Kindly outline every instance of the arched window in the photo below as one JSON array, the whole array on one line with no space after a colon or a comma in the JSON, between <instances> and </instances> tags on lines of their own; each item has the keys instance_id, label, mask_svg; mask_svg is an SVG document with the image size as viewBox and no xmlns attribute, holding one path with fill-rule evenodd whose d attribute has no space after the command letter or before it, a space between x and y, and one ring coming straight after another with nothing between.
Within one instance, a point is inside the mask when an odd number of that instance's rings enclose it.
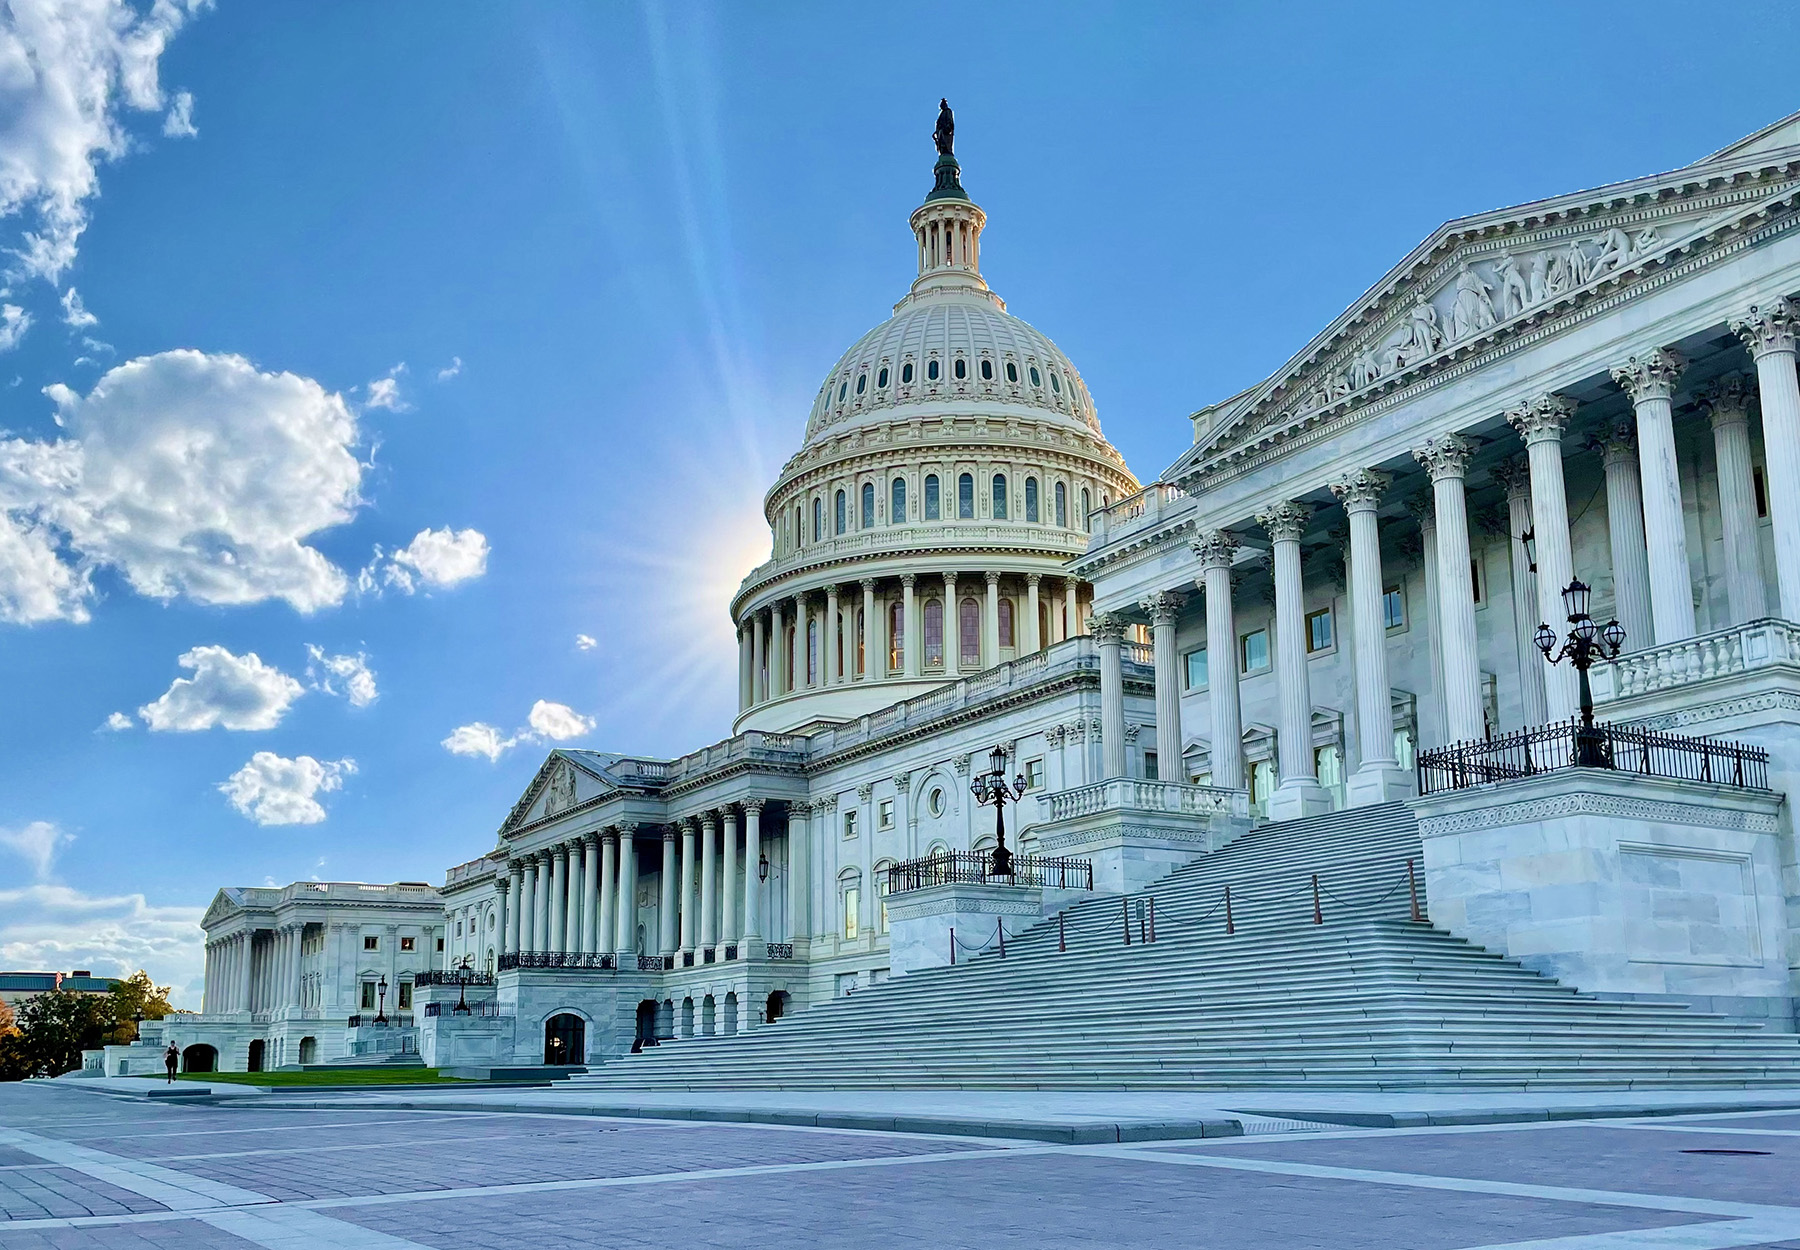
<instances>
[{"instance_id":1,"label":"arched window","mask_svg":"<svg viewBox=\"0 0 1800 1250\"><path fill-rule=\"evenodd\" d=\"M876 385L878 390L883 390L887 388L889 381L889 369L884 365L878 372Z\"/></svg>"},{"instance_id":2,"label":"arched window","mask_svg":"<svg viewBox=\"0 0 1800 1250\"><path fill-rule=\"evenodd\" d=\"M820 541L823 537L823 500L816 496L813 502L813 541Z\"/></svg>"},{"instance_id":3,"label":"arched window","mask_svg":"<svg viewBox=\"0 0 1800 1250\"><path fill-rule=\"evenodd\" d=\"M1004 474L995 474L992 480L992 502L993 510L992 514L995 519L1008 519L1008 501L1007 480Z\"/></svg>"},{"instance_id":4,"label":"arched window","mask_svg":"<svg viewBox=\"0 0 1800 1250\"><path fill-rule=\"evenodd\" d=\"M959 609L959 626L960 660L965 666L973 662L977 667L981 667L981 606L973 597L962 599Z\"/></svg>"},{"instance_id":5,"label":"arched window","mask_svg":"<svg viewBox=\"0 0 1800 1250\"><path fill-rule=\"evenodd\" d=\"M840 535L845 532L847 518L846 495L844 490L840 489L835 493L834 508L834 533Z\"/></svg>"},{"instance_id":6,"label":"arched window","mask_svg":"<svg viewBox=\"0 0 1800 1250\"><path fill-rule=\"evenodd\" d=\"M984 359L980 363L980 376L985 381L991 381L994 377L992 360Z\"/></svg>"},{"instance_id":7,"label":"arched window","mask_svg":"<svg viewBox=\"0 0 1800 1250\"><path fill-rule=\"evenodd\" d=\"M934 359L928 362L927 367L927 378L930 382L938 380L940 366L938 360Z\"/></svg>"},{"instance_id":8,"label":"arched window","mask_svg":"<svg viewBox=\"0 0 1800 1250\"><path fill-rule=\"evenodd\" d=\"M959 380L966 378L967 372L967 363L965 359L959 356L954 360L953 369L954 377Z\"/></svg>"},{"instance_id":9,"label":"arched window","mask_svg":"<svg viewBox=\"0 0 1800 1250\"><path fill-rule=\"evenodd\" d=\"M903 477L895 477L891 482L890 503L890 524L898 524L906 521L906 483Z\"/></svg>"},{"instance_id":10,"label":"arched window","mask_svg":"<svg viewBox=\"0 0 1800 1250\"><path fill-rule=\"evenodd\" d=\"M867 377L866 372L858 375L856 386L856 393L859 397L865 393L867 381Z\"/></svg>"},{"instance_id":11,"label":"arched window","mask_svg":"<svg viewBox=\"0 0 1800 1250\"><path fill-rule=\"evenodd\" d=\"M1005 366L1006 378L1009 383L1015 384L1019 381L1019 376L1016 364L1014 362L1008 361Z\"/></svg>"},{"instance_id":12,"label":"arched window","mask_svg":"<svg viewBox=\"0 0 1800 1250\"><path fill-rule=\"evenodd\" d=\"M923 627L924 661L928 667L942 667L944 660L944 608L941 599L931 598L925 603L923 611Z\"/></svg>"},{"instance_id":13,"label":"arched window","mask_svg":"<svg viewBox=\"0 0 1800 1250\"><path fill-rule=\"evenodd\" d=\"M1056 394L1060 395L1061 391L1060 375L1053 370L1050 375L1051 387Z\"/></svg>"},{"instance_id":14,"label":"arched window","mask_svg":"<svg viewBox=\"0 0 1800 1250\"><path fill-rule=\"evenodd\" d=\"M1015 646L1014 606L1011 598L1000 598L998 606L998 620L999 644L1002 648Z\"/></svg>"},{"instance_id":15,"label":"arched window","mask_svg":"<svg viewBox=\"0 0 1800 1250\"><path fill-rule=\"evenodd\" d=\"M1082 488L1080 495L1080 512L1082 529L1091 529L1091 497L1088 488Z\"/></svg>"},{"instance_id":16,"label":"arched window","mask_svg":"<svg viewBox=\"0 0 1800 1250\"><path fill-rule=\"evenodd\" d=\"M840 384L838 396L838 402L842 402L846 398L848 386L847 380Z\"/></svg>"},{"instance_id":17,"label":"arched window","mask_svg":"<svg viewBox=\"0 0 1800 1250\"><path fill-rule=\"evenodd\" d=\"M889 611L889 637L888 666L890 671L900 671L904 664L904 638L905 626L904 603L897 601L890 604Z\"/></svg>"},{"instance_id":18,"label":"arched window","mask_svg":"<svg viewBox=\"0 0 1800 1250\"><path fill-rule=\"evenodd\" d=\"M872 482L865 482L861 489L861 527L865 529L873 528L875 521L875 488Z\"/></svg>"},{"instance_id":19,"label":"arched window","mask_svg":"<svg viewBox=\"0 0 1800 1250\"><path fill-rule=\"evenodd\" d=\"M1040 601L1039 610L1039 637L1041 646L1047 646L1053 641L1053 635L1051 627L1051 606L1048 600Z\"/></svg>"},{"instance_id":20,"label":"arched window","mask_svg":"<svg viewBox=\"0 0 1800 1250\"><path fill-rule=\"evenodd\" d=\"M972 475L966 473L959 475L958 484L958 517L964 519L972 519L974 515L974 492Z\"/></svg>"},{"instance_id":21,"label":"arched window","mask_svg":"<svg viewBox=\"0 0 1800 1250\"><path fill-rule=\"evenodd\" d=\"M1034 387L1042 387L1041 379L1038 368L1034 364L1029 370L1030 383Z\"/></svg>"},{"instance_id":22,"label":"arched window","mask_svg":"<svg viewBox=\"0 0 1800 1250\"><path fill-rule=\"evenodd\" d=\"M810 685L815 683L818 671L818 622L816 618L808 619L806 642L806 684Z\"/></svg>"},{"instance_id":23,"label":"arched window","mask_svg":"<svg viewBox=\"0 0 1800 1250\"><path fill-rule=\"evenodd\" d=\"M940 519L940 489L938 476L933 474L926 476L924 490L924 519L929 520Z\"/></svg>"},{"instance_id":24,"label":"arched window","mask_svg":"<svg viewBox=\"0 0 1800 1250\"><path fill-rule=\"evenodd\" d=\"M861 873L854 869L848 869L839 875L840 905L843 937L848 941L859 936L860 915Z\"/></svg>"},{"instance_id":25,"label":"arched window","mask_svg":"<svg viewBox=\"0 0 1800 1250\"><path fill-rule=\"evenodd\" d=\"M1028 477L1025 486L1025 521L1033 523L1039 522L1040 518L1038 480L1034 477Z\"/></svg>"},{"instance_id":26,"label":"arched window","mask_svg":"<svg viewBox=\"0 0 1800 1250\"><path fill-rule=\"evenodd\" d=\"M892 859L881 859L874 864L874 881L878 902L878 931L883 934L888 933L889 926L887 904L890 882L889 870L895 865Z\"/></svg>"},{"instance_id":27,"label":"arched window","mask_svg":"<svg viewBox=\"0 0 1800 1250\"><path fill-rule=\"evenodd\" d=\"M854 669L856 673L861 674L866 671L867 657L864 645L864 640L866 635L864 610L859 607L855 614L855 636L853 648L855 658Z\"/></svg>"},{"instance_id":28,"label":"arched window","mask_svg":"<svg viewBox=\"0 0 1800 1250\"><path fill-rule=\"evenodd\" d=\"M1054 489L1054 496L1055 524L1059 527L1067 528L1067 506L1066 487L1064 483L1056 482Z\"/></svg>"},{"instance_id":29,"label":"arched window","mask_svg":"<svg viewBox=\"0 0 1800 1250\"><path fill-rule=\"evenodd\" d=\"M911 384L914 379L914 364L909 361L903 364L901 379L903 384Z\"/></svg>"}]
</instances>

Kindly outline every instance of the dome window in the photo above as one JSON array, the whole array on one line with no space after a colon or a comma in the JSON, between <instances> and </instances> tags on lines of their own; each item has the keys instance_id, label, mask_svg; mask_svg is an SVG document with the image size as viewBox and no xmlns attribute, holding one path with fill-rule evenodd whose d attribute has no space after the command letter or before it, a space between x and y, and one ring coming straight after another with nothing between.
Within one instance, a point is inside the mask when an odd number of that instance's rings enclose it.
<instances>
[{"instance_id":1,"label":"dome window","mask_svg":"<svg viewBox=\"0 0 1800 1250\"><path fill-rule=\"evenodd\" d=\"M901 377L902 384L906 384L910 385L914 379L914 366L910 361L903 365Z\"/></svg>"},{"instance_id":2,"label":"dome window","mask_svg":"<svg viewBox=\"0 0 1800 1250\"><path fill-rule=\"evenodd\" d=\"M992 381L994 376L992 360L984 359L980 363L980 375L983 381Z\"/></svg>"},{"instance_id":3,"label":"dome window","mask_svg":"<svg viewBox=\"0 0 1800 1250\"><path fill-rule=\"evenodd\" d=\"M847 395L848 387L848 382L846 379L840 386L838 398L838 402L843 402Z\"/></svg>"},{"instance_id":4,"label":"dome window","mask_svg":"<svg viewBox=\"0 0 1800 1250\"><path fill-rule=\"evenodd\" d=\"M938 520L941 516L940 483L937 475L931 474L926 477L924 485L924 520Z\"/></svg>"},{"instance_id":5,"label":"dome window","mask_svg":"<svg viewBox=\"0 0 1800 1250\"><path fill-rule=\"evenodd\" d=\"M1054 489L1055 524L1059 527L1067 528L1067 493L1065 483L1057 482Z\"/></svg>"},{"instance_id":6,"label":"dome window","mask_svg":"<svg viewBox=\"0 0 1800 1250\"><path fill-rule=\"evenodd\" d=\"M823 540L823 500L816 496L813 501L813 514L812 523L813 541L817 542Z\"/></svg>"},{"instance_id":7,"label":"dome window","mask_svg":"<svg viewBox=\"0 0 1800 1250\"><path fill-rule=\"evenodd\" d=\"M1009 383L1016 384L1019 380L1018 368L1014 362L1008 361L1005 366L1006 378Z\"/></svg>"},{"instance_id":8,"label":"dome window","mask_svg":"<svg viewBox=\"0 0 1800 1250\"><path fill-rule=\"evenodd\" d=\"M974 490L972 474L964 473L959 476L957 487L957 506L959 519L974 519Z\"/></svg>"},{"instance_id":9,"label":"dome window","mask_svg":"<svg viewBox=\"0 0 1800 1250\"><path fill-rule=\"evenodd\" d=\"M1007 519L1009 514L1007 480L1004 474L995 474L992 480L992 514L995 519Z\"/></svg>"},{"instance_id":10,"label":"dome window","mask_svg":"<svg viewBox=\"0 0 1800 1250\"><path fill-rule=\"evenodd\" d=\"M1060 394L1061 392L1060 376L1055 372L1051 372L1050 379L1052 388L1055 393Z\"/></svg>"},{"instance_id":11,"label":"dome window","mask_svg":"<svg viewBox=\"0 0 1800 1250\"><path fill-rule=\"evenodd\" d=\"M930 381L936 381L939 377L939 362L935 359L928 362L927 367L927 379Z\"/></svg>"},{"instance_id":12,"label":"dome window","mask_svg":"<svg viewBox=\"0 0 1800 1250\"><path fill-rule=\"evenodd\" d=\"M834 507L834 534L839 535L845 534L847 519L846 493L840 488L835 494Z\"/></svg>"},{"instance_id":13,"label":"dome window","mask_svg":"<svg viewBox=\"0 0 1800 1250\"><path fill-rule=\"evenodd\" d=\"M888 368L884 366L878 372L876 385L878 390L886 390L889 380L889 372Z\"/></svg>"},{"instance_id":14,"label":"dome window","mask_svg":"<svg viewBox=\"0 0 1800 1250\"><path fill-rule=\"evenodd\" d=\"M1025 518L1026 522L1037 523L1040 519L1039 494L1038 478L1028 477L1025 484Z\"/></svg>"},{"instance_id":15,"label":"dome window","mask_svg":"<svg viewBox=\"0 0 1800 1250\"><path fill-rule=\"evenodd\" d=\"M861 528L870 529L874 527L875 521L875 488L873 482L866 482L861 486L860 497L860 512Z\"/></svg>"},{"instance_id":16,"label":"dome window","mask_svg":"<svg viewBox=\"0 0 1800 1250\"><path fill-rule=\"evenodd\" d=\"M906 482L904 478L896 476L892 481L890 503L890 523L897 524L904 522L906 518Z\"/></svg>"},{"instance_id":17,"label":"dome window","mask_svg":"<svg viewBox=\"0 0 1800 1250\"><path fill-rule=\"evenodd\" d=\"M954 377L958 380L966 379L967 371L967 361L961 357L957 357L953 364L953 369Z\"/></svg>"},{"instance_id":18,"label":"dome window","mask_svg":"<svg viewBox=\"0 0 1800 1250\"><path fill-rule=\"evenodd\" d=\"M866 373L858 375L856 389L856 393L859 397L863 395L866 389L867 377Z\"/></svg>"},{"instance_id":19,"label":"dome window","mask_svg":"<svg viewBox=\"0 0 1800 1250\"><path fill-rule=\"evenodd\" d=\"M1039 371L1035 365L1030 367L1029 372L1030 382L1033 387L1041 387L1042 383Z\"/></svg>"}]
</instances>

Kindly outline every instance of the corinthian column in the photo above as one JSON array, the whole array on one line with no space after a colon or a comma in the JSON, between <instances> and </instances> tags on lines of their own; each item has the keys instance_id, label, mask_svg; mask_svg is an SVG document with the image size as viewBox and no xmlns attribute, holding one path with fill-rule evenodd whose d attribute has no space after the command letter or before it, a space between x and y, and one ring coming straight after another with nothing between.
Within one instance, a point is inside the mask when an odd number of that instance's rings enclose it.
<instances>
[{"instance_id":1,"label":"corinthian column","mask_svg":"<svg viewBox=\"0 0 1800 1250\"><path fill-rule=\"evenodd\" d=\"M921 630L916 593L917 574L906 573L901 575L902 593L902 645L903 675L908 678L918 678L921 674Z\"/></svg>"},{"instance_id":2,"label":"corinthian column","mask_svg":"<svg viewBox=\"0 0 1800 1250\"><path fill-rule=\"evenodd\" d=\"M565 844L551 848L550 855L548 910L549 914L549 938L545 949L554 952L566 951L565 925L566 921L566 897L568 873L568 850Z\"/></svg>"},{"instance_id":3,"label":"corinthian column","mask_svg":"<svg viewBox=\"0 0 1800 1250\"><path fill-rule=\"evenodd\" d=\"M1671 396L1685 362L1668 349L1655 348L1610 370L1613 379L1630 394L1636 415L1644 515L1649 562L1651 608L1656 643L1665 644L1694 636L1695 620L1673 426Z\"/></svg>"},{"instance_id":4,"label":"corinthian column","mask_svg":"<svg viewBox=\"0 0 1800 1250\"><path fill-rule=\"evenodd\" d=\"M1000 573L993 571L985 573L986 594L984 603L982 631L984 654L976 668L991 667L999 662L999 589ZM1015 633L1018 624L1015 620Z\"/></svg>"},{"instance_id":5,"label":"corinthian column","mask_svg":"<svg viewBox=\"0 0 1800 1250\"><path fill-rule=\"evenodd\" d=\"M1567 615L1560 595L1574 575L1560 438L1576 406L1563 396L1545 394L1507 413L1507 418L1527 445L1537 566L1538 610L1540 621L1561 624ZM1571 719L1578 711L1577 676L1570 666L1541 664L1548 718L1557 721Z\"/></svg>"},{"instance_id":6,"label":"corinthian column","mask_svg":"<svg viewBox=\"0 0 1800 1250\"><path fill-rule=\"evenodd\" d=\"M863 681L874 681L883 670L883 662L878 650L879 635L875 594L876 582L873 578L861 579L863 621L862 626L862 666L860 676Z\"/></svg>"},{"instance_id":7,"label":"corinthian column","mask_svg":"<svg viewBox=\"0 0 1800 1250\"><path fill-rule=\"evenodd\" d=\"M1121 652L1125 624L1118 612L1099 614L1090 620L1089 629L1098 644L1100 662L1102 717L1101 726L1102 748L1102 779L1126 777L1124 730L1125 726L1122 685Z\"/></svg>"},{"instance_id":8,"label":"corinthian column","mask_svg":"<svg viewBox=\"0 0 1800 1250\"><path fill-rule=\"evenodd\" d=\"M746 946L761 943L760 882L758 876L758 864L761 856L760 837L760 819L765 800L754 798L743 802L746 822L744 917L743 938ZM790 820L790 841L794 838ZM761 954L759 950L745 954Z\"/></svg>"},{"instance_id":9,"label":"corinthian column","mask_svg":"<svg viewBox=\"0 0 1800 1250\"><path fill-rule=\"evenodd\" d=\"M718 867L717 858L717 823L715 814L709 810L701 816L700 827L702 842L700 860L700 895L698 933L699 948L704 951L711 951L717 941L715 920Z\"/></svg>"},{"instance_id":10,"label":"corinthian column","mask_svg":"<svg viewBox=\"0 0 1800 1250\"><path fill-rule=\"evenodd\" d=\"M836 686L841 679L841 653L839 644L841 611L838 585L834 583L827 587L825 619L820 632L821 670L821 686Z\"/></svg>"},{"instance_id":11,"label":"corinthian column","mask_svg":"<svg viewBox=\"0 0 1800 1250\"><path fill-rule=\"evenodd\" d=\"M1235 542L1227 532L1214 529L1192 544L1204 572L1201 580L1206 618L1208 669L1207 675L1211 738L1211 774L1213 786L1236 789L1244 788L1241 717L1235 619L1232 597L1231 568L1236 552Z\"/></svg>"},{"instance_id":12,"label":"corinthian column","mask_svg":"<svg viewBox=\"0 0 1800 1250\"><path fill-rule=\"evenodd\" d=\"M599 945L600 922L599 918L600 892L598 856L599 852L598 837L589 832L583 836L582 930L580 950L584 953L596 953L601 949Z\"/></svg>"},{"instance_id":13,"label":"corinthian column","mask_svg":"<svg viewBox=\"0 0 1800 1250\"><path fill-rule=\"evenodd\" d=\"M1709 389L1703 401L1709 413L1714 439L1730 619L1735 624L1767 616L1767 599L1760 563L1749 426L1751 393L1743 378L1734 375L1720 380Z\"/></svg>"},{"instance_id":14,"label":"corinthian column","mask_svg":"<svg viewBox=\"0 0 1800 1250\"><path fill-rule=\"evenodd\" d=\"M1648 554L1646 547L1636 439L1629 422L1621 421L1610 428L1599 442L1603 457L1610 553L1614 581L1615 615L1626 632L1624 648L1628 651L1654 646L1655 638L1650 603Z\"/></svg>"},{"instance_id":15,"label":"corinthian column","mask_svg":"<svg viewBox=\"0 0 1800 1250\"><path fill-rule=\"evenodd\" d=\"M767 674L768 654L766 631L763 612L759 611L753 615L752 703L761 703L769 697Z\"/></svg>"},{"instance_id":16,"label":"corinthian column","mask_svg":"<svg viewBox=\"0 0 1800 1250\"><path fill-rule=\"evenodd\" d=\"M1040 590L1041 574L1030 572L1027 576L1027 599L1023 635L1024 645L1020 649L1022 654L1033 654L1046 645L1041 635L1040 624Z\"/></svg>"},{"instance_id":17,"label":"corinthian column","mask_svg":"<svg viewBox=\"0 0 1800 1250\"><path fill-rule=\"evenodd\" d=\"M957 575L953 572L943 574L944 588L944 606L943 619L945 670L946 675L953 675L960 671L964 659L961 652L960 607L958 602Z\"/></svg>"},{"instance_id":18,"label":"corinthian column","mask_svg":"<svg viewBox=\"0 0 1800 1250\"><path fill-rule=\"evenodd\" d=\"M518 948L520 952L533 952L538 950L537 916L538 909L537 896L538 855L528 854L519 861L523 866L520 894L520 919Z\"/></svg>"},{"instance_id":19,"label":"corinthian column","mask_svg":"<svg viewBox=\"0 0 1800 1250\"><path fill-rule=\"evenodd\" d=\"M1800 482L1800 378L1796 372L1796 328L1800 326L1800 307L1783 297L1764 307L1752 307L1745 317L1732 322L1732 328L1747 343L1756 361L1763 426L1768 504L1772 525L1778 580L1780 616L1786 620L1800 622L1800 497L1796 497L1796 487Z\"/></svg>"},{"instance_id":20,"label":"corinthian column","mask_svg":"<svg viewBox=\"0 0 1800 1250\"><path fill-rule=\"evenodd\" d=\"M505 927L502 940L504 953L515 954L525 948L521 945L522 919L527 910L524 882L525 860L515 858L508 861L509 887L511 902L510 910L505 917Z\"/></svg>"},{"instance_id":21,"label":"corinthian column","mask_svg":"<svg viewBox=\"0 0 1800 1250\"><path fill-rule=\"evenodd\" d=\"M719 941L726 944L737 944L739 937L737 922L737 815L735 809L728 807L723 810L723 868L720 898L720 918Z\"/></svg>"},{"instance_id":22,"label":"corinthian column","mask_svg":"<svg viewBox=\"0 0 1800 1250\"><path fill-rule=\"evenodd\" d=\"M1280 707L1278 750L1280 779L1268 806L1270 820L1292 819L1330 809L1330 797L1318 783L1312 745L1312 709L1308 676L1304 594L1301 569L1300 542L1310 510L1293 502L1283 502L1257 516L1257 521L1272 540L1276 627L1276 669Z\"/></svg>"},{"instance_id":23,"label":"corinthian column","mask_svg":"<svg viewBox=\"0 0 1800 1250\"><path fill-rule=\"evenodd\" d=\"M1483 739L1484 730L1464 478L1474 447L1468 440L1454 433L1430 439L1413 453L1432 479L1437 553L1439 613L1447 736L1452 743Z\"/></svg>"},{"instance_id":24,"label":"corinthian column","mask_svg":"<svg viewBox=\"0 0 1800 1250\"><path fill-rule=\"evenodd\" d=\"M786 693L788 687L786 677L789 654L785 638L785 618L781 603L776 603L771 608L771 632L769 640L768 683L770 698Z\"/></svg>"},{"instance_id":25,"label":"corinthian column","mask_svg":"<svg viewBox=\"0 0 1800 1250\"><path fill-rule=\"evenodd\" d=\"M617 937L616 948L620 956L620 967L624 968L628 958L637 952L636 937L636 898L638 882L638 863L634 842L636 824L628 822L622 824L618 832L619 854L618 885L618 898L616 912Z\"/></svg>"},{"instance_id":26,"label":"corinthian column","mask_svg":"<svg viewBox=\"0 0 1800 1250\"><path fill-rule=\"evenodd\" d=\"M693 904L696 883L695 868L695 852L696 832L694 819L689 818L680 822L680 867L679 886L680 896L675 908L678 926L678 946L681 954L691 957L694 950L696 910Z\"/></svg>"},{"instance_id":27,"label":"corinthian column","mask_svg":"<svg viewBox=\"0 0 1800 1250\"><path fill-rule=\"evenodd\" d=\"M599 847L600 863L598 927L596 952L611 953L617 949L617 866L619 840L617 831L609 828L602 833Z\"/></svg>"},{"instance_id":28,"label":"corinthian column","mask_svg":"<svg viewBox=\"0 0 1800 1250\"><path fill-rule=\"evenodd\" d=\"M1161 592L1144 601L1142 608L1151 619L1155 690L1157 750L1160 780L1186 782L1188 778L1182 754L1183 750L1178 663L1176 651L1176 627L1182 604L1182 596L1172 592Z\"/></svg>"},{"instance_id":29,"label":"corinthian column","mask_svg":"<svg viewBox=\"0 0 1800 1250\"><path fill-rule=\"evenodd\" d=\"M1413 792L1410 776L1400 769L1394 754L1392 700L1388 667L1378 513L1381 499L1392 482L1387 474L1364 469L1333 484L1331 489L1346 510L1350 535L1350 588L1358 714L1359 767L1346 785L1346 799L1351 806L1385 802Z\"/></svg>"},{"instance_id":30,"label":"corinthian column","mask_svg":"<svg viewBox=\"0 0 1800 1250\"><path fill-rule=\"evenodd\" d=\"M1523 536L1533 530L1530 472L1522 458L1513 458L1494 467L1493 476L1505 488L1508 516L1510 566L1514 612L1514 643L1520 675L1520 693L1525 725L1541 725L1549 719L1544 680L1545 663L1534 641L1535 629L1540 620L1537 579Z\"/></svg>"}]
</instances>

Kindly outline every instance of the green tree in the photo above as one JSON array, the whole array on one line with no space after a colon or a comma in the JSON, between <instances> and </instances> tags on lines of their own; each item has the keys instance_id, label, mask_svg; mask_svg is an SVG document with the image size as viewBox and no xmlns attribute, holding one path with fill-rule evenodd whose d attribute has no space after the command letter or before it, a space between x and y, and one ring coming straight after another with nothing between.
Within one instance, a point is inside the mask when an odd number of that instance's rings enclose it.
<instances>
[{"instance_id":1,"label":"green tree","mask_svg":"<svg viewBox=\"0 0 1800 1250\"><path fill-rule=\"evenodd\" d=\"M82 1050L101 1047L118 1024L112 1013L112 995L83 994L59 989L30 998L17 1009L18 1038L2 1040L8 1065L20 1067L24 1076L56 1076L80 1068Z\"/></svg>"},{"instance_id":2,"label":"green tree","mask_svg":"<svg viewBox=\"0 0 1800 1250\"><path fill-rule=\"evenodd\" d=\"M168 998L170 986L155 986L146 971L141 970L130 977L119 981L109 995L109 1010L113 1025L108 1041L112 1044L128 1044L137 1040L139 1019L161 1019L175 1012Z\"/></svg>"}]
</instances>

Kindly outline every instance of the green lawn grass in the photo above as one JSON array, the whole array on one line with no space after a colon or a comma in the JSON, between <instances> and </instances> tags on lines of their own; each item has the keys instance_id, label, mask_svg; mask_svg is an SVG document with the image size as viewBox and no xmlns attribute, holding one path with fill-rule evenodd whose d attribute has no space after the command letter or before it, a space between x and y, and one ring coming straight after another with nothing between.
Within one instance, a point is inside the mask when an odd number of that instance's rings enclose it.
<instances>
[{"instance_id":1,"label":"green lawn grass","mask_svg":"<svg viewBox=\"0 0 1800 1250\"><path fill-rule=\"evenodd\" d=\"M181 1073L178 1079L206 1082L231 1083L274 1087L462 1083L464 1079L449 1077L434 1069L413 1067L387 1069L358 1067L331 1070L205 1073Z\"/></svg>"}]
</instances>

